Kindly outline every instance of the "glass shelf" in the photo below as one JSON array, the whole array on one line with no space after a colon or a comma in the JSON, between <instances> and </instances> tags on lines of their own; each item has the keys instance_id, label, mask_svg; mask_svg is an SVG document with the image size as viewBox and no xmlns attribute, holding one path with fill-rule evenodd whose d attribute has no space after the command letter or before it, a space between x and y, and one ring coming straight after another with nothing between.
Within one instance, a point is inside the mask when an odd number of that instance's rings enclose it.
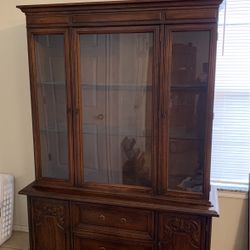
<instances>
[{"instance_id":1,"label":"glass shelf","mask_svg":"<svg viewBox=\"0 0 250 250\"><path fill-rule=\"evenodd\" d=\"M62 128L57 129L49 128L43 128L39 130L41 131L40 132L44 133L48 132L49 133L67 133L66 127L64 130L64 128L60 129Z\"/></svg>"},{"instance_id":2,"label":"glass shelf","mask_svg":"<svg viewBox=\"0 0 250 250\"><path fill-rule=\"evenodd\" d=\"M111 91L152 91L152 86L150 85L147 86L146 84L128 84L94 84L81 84L82 88L83 89L90 90L94 90Z\"/></svg>"},{"instance_id":3,"label":"glass shelf","mask_svg":"<svg viewBox=\"0 0 250 250\"><path fill-rule=\"evenodd\" d=\"M188 89L193 90L191 89L196 90L207 90L208 85L205 83L203 84L172 84L171 86L171 90L190 90Z\"/></svg>"},{"instance_id":4,"label":"glass shelf","mask_svg":"<svg viewBox=\"0 0 250 250\"><path fill-rule=\"evenodd\" d=\"M196 140L203 141L204 139L204 138L197 136L188 136L190 135L182 136L174 136L170 135L170 140Z\"/></svg>"},{"instance_id":5,"label":"glass shelf","mask_svg":"<svg viewBox=\"0 0 250 250\"><path fill-rule=\"evenodd\" d=\"M98 132L95 125L92 127L91 125L85 124L83 134L92 135L94 135L98 133L100 135L114 136L125 137L123 136L132 137L140 137L144 138L151 137L150 130L144 130L128 129L120 127L99 126L98 127Z\"/></svg>"},{"instance_id":6,"label":"glass shelf","mask_svg":"<svg viewBox=\"0 0 250 250\"><path fill-rule=\"evenodd\" d=\"M55 86L64 86L65 88L65 82L61 81L42 81L41 83L41 81L37 83L39 86L45 86L49 85L50 87L50 85Z\"/></svg>"}]
</instances>

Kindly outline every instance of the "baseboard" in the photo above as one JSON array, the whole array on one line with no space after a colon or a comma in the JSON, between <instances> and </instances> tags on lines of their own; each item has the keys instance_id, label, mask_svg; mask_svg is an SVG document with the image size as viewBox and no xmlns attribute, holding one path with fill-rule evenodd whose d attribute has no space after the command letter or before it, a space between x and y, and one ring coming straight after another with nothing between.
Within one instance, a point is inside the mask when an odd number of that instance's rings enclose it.
<instances>
[{"instance_id":1,"label":"baseboard","mask_svg":"<svg viewBox=\"0 0 250 250\"><path fill-rule=\"evenodd\" d=\"M29 232L28 226L14 225L13 228L14 231L20 231L25 232Z\"/></svg>"}]
</instances>

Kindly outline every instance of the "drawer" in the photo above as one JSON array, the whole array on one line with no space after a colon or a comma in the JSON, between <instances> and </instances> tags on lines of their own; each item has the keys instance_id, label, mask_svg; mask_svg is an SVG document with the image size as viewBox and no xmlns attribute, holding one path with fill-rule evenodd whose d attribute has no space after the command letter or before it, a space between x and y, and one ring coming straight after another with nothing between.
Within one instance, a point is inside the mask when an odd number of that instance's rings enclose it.
<instances>
[{"instance_id":1,"label":"drawer","mask_svg":"<svg viewBox=\"0 0 250 250\"><path fill-rule=\"evenodd\" d=\"M76 237L74 240L74 249L77 250L152 250L154 249L153 244L147 243L137 242L133 242L133 244L130 240L124 241L117 241L97 240L93 239L83 238Z\"/></svg>"},{"instance_id":2,"label":"drawer","mask_svg":"<svg viewBox=\"0 0 250 250\"><path fill-rule=\"evenodd\" d=\"M128 237L146 239L153 239L154 219L153 212L145 210L125 208L116 206L99 205L83 204L73 204L73 225L75 231L91 231L104 233L114 235L120 235L124 237Z\"/></svg>"}]
</instances>

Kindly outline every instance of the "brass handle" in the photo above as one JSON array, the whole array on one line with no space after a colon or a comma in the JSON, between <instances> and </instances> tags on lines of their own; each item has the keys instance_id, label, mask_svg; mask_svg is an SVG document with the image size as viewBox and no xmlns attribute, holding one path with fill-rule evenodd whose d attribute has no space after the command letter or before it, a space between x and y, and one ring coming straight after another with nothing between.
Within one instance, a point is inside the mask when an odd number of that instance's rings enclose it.
<instances>
[{"instance_id":1,"label":"brass handle","mask_svg":"<svg viewBox=\"0 0 250 250\"><path fill-rule=\"evenodd\" d=\"M101 214L99 217L100 220L105 221L105 219L106 219L104 215Z\"/></svg>"},{"instance_id":2,"label":"brass handle","mask_svg":"<svg viewBox=\"0 0 250 250\"><path fill-rule=\"evenodd\" d=\"M99 114L96 116L98 120L103 120L104 119L104 115L103 114Z\"/></svg>"},{"instance_id":3,"label":"brass handle","mask_svg":"<svg viewBox=\"0 0 250 250\"><path fill-rule=\"evenodd\" d=\"M105 247L101 247L98 249L102 250L106 250L106 248Z\"/></svg>"},{"instance_id":4,"label":"brass handle","mask_svg":"<svg viewBox=\"0 0 250 250\"><path fill-rule=\"evenodd\" d=\"M127 219L126 218L122 218L120 219L121 223L125 224L126 222L127 224Z\"/></svg>"}]
</instances>

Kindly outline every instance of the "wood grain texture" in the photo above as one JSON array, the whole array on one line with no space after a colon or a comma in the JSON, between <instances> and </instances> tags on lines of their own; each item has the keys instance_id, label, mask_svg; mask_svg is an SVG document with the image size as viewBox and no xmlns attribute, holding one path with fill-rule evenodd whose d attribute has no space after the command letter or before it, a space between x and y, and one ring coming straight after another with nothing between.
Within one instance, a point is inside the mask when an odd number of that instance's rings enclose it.
<instances>
[{"instance_id":1,"label":"wood grain texture","mask_svg":"<svg viewBox=\"0 0 250 250\"><path fill-rule=\"evenodd\" d=\"M222 0L130 0L132 1L96 2L69 4L51 4L18 6L26 15L27 20L31 99L36 177L36 181L19 192L28 196L28 206L31 250L132 250L210 250L212 216L218 216L217 209L212 207L213 201L209 200L210 186L210 171L213 104L218 8ZM152 75L151 120L151 182L148 186L112 184L102 184L95 182L84 183L84 157L83 148L85 144L83 136L84 112L81 81L82 65L86 66L92 60L82 61L80 35L90 35L137 34L152 33L153 46L150 51L152 58L150 75ZM66 87L65 108L67 112L68 165L69 179L49 178L43 176L40 131L38 89L37 80L40 73L37 61L37 45L35 39L36 35L46 36L59 34L64 36L65 83ZM191 98L201 92L205 99L202 105L205 117L204 122L204 143L201 147L204 170L202 190L198 192L171 189L169 184L170 166L170 118L178 124L178 117L171 113L171 100L173 91L185 94L191 91L194 95L187 95ZM177 69L175 73L178 84L172 86L171 73L173 65L173 34L180 32L187 33L207 31L210 35L209 41L208 82L206 88L192 86L192 82L195 78L196 63L188 76L189 86L179 86L185 77ZM194 53L191 61L195 61L195 51L192 47L186 54ZM134 60L131 65L139 64ZM138 48L144 47L138 42ZM121 55L126 56L126 50ZM109 60L115 60L110 56ZM186 45L180 47L185 49Z\"/></svg>"},{"instance_id":2,"label":"wood grain texture","mask_svg":"<svg viewBox=\"0 0 250 250\"><path fill-rule=\"evenodd\" d=\"M121 241L109 239L110 240L97 239L93 239L85 237L75 237L74 241L75 249L78 250L84 250L82 249L90 250L118 250L116 249L123 250L152 250L154 249L154 245L146 242L141 242Z\"/></svg>"},{"instance_id":3,"label":"wood grain texture","mask_svg":"<svg viewBox=\"0 0 250 250\"><path fill-rule=\"evenodd\" d=\"M30 85L32 105L33 138L34 142L34 150L36 170L36 180L40 182L41 185L61 185L72 186L74 181L73 153L72 118L71 89L70 66L69 33L68 29L61 28L41 29L37 28L28 31L29 62L30 76ZM66 102L65 108L67 115L67 123L66 128L68 143L68 150L67 154L68 162L68 177L66 180L60 179L43 177L42 170L41 143L41 123L39 115L39 104L38 97L39 81L38 76L39 72L37 63L38 65L36 54L38 45L35 40L35 37L45 35L43 36L56 35L64 35L64 52L65 70L66 98L65 102Z\"/></svg>"},{"instance_id":4,"label":"wood grain texture","mask_svg":"<svg viewBox=\"0 0 250 250\"><path fill-rule=\"evenodd\" d=\"M98 2L80 3L70 4L72 3L64 4L48 4L32 5L28 5L16 6L26 13L49 12L64 12L68 11L75 12L82 11L80 12L87 11L85 12L100 10L105 11L110 9L116 11L127 9L138 9L142 8L147 9L160 9L168 7L179 7L190 6L194 7L201 6L218 6L223 0L153 0L155 1L147 0L132 0L130 1L120 1Z\"/></svg>"},{"instance_id":5,"label":"wood grain texture","mask_svg":"<svg viewBox=\"0 0 250 250\"><path fill-rule=\"evenodd\" d=\"M37 199L33 198L32 201L32 225L34 234L33 241L33 249L40 250L45 250L43 249L52 250L65 250L69 249L70 240L69 233L69 210L67 202L57 201L58 200L41 199Z\"/></svg>"},{"instance_id":6,"label":"wood grain texture","mask_svg":"<svg viewBox=\"0 0 250 250\"><path fill-rule=\"evenodd\" d=\"M74 203L72 206L74 216L73 217L73 224L74 230L80 232L89 231L102 233L110 235L141 239L148 240L154 239L154 213L150 211L138 209L133 209L125 208L117 206L93 205L88 204Z\"/></svg>"},{"instance_id":7,"label":"wood grain texture","mask_svg":"<svg viewBox=\"0 0 250 250\"><path fill-rule=\"evenodd\" d=\"M196 216L189 216L173 214L160 214L159 219L160 227L160 231L159 236L162 243L162 249L183 249L187 250L204 249L203 232L205 227L204 218Z\"/></svg>"}]
</instances>

